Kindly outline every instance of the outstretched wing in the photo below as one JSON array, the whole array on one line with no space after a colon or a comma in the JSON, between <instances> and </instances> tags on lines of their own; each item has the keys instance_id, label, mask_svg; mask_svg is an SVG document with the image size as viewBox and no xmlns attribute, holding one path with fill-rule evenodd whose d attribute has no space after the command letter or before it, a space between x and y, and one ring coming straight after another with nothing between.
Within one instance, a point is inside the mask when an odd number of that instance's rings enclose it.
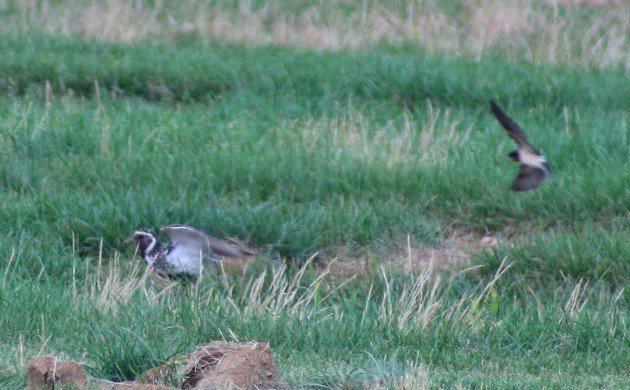
<instances>
[{"instance_id":1,"label":"outstretched wing","mask_svg":"<svg viewBox=\"0 0 630 390\"><path fill-rule=\"evenodd\" d=\"M206 251L209 249L209 241L207 235L202 231L186 225L171 225L160 228L160 231L168 235L170 242L173 246L184 246L197 251L201 250Z\"/></svg>"},{"instance_id":2,"label":"outstretched wing","mask_svg":"<svg viewBox=\"0 0 630 390\"><path fill-rule=\"evenodd\" d=\"M515 191L525 191L537 188L540 186L546 175L545 171L542 169L522 164L520 168L519 172L512 184L511 189Z\"/></svg>"},{"instance_id":3,"label":"outstretched wing","mask_svg":"<svg viewBox=\"0 0 630 390\"><path fill-rule=\"evenodd\" d=\"M504 112L501 109L494 101L490 102L492 112L495 117L504 128L509 136L516 141L519 147L534 153L539 154L531 145L528 140L527 137L520 127Z\"/></svg>"},{"instance_id":4,"label":"outstretched wing","mask_svg":"<svg viewBox=\"0 0 630 390\"><path fill-rule=\"evenodd\" d=\"M208 237L212 251L217 254L221 256L236 258L242 258L254 255L256 253L235 240L230 240L234 242L232 243L218 239L214 237L208 235Z\"/></svg>"},{"instance_id":5,"label":"outstretched wing","mask_svg":"<svg viewBox=\"0 0 630 390\"><path fill-rule=\"evenodd\" d=\"M177 255L183 255L184 251L198 259L201 252L204 258L209 258L214 260L218 260L217 256L240 258L253 255L253 252L241 245L235 245L211 236L200 230L184 225L171 225L159 229L168 235L174 247L173 251L177 251Z\"/></svg>"}]
</instances>

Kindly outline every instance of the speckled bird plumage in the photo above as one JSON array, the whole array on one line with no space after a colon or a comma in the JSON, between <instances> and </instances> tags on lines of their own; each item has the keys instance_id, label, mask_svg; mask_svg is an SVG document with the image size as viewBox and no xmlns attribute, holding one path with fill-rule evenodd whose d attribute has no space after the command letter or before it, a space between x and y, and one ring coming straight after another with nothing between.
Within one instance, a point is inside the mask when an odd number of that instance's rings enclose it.
<instances>
[{"instance_id":1,"label":"speckled bird plumage","mask_svg":"<svg viewBox=\"0 0 630 390\"><path fill-rule=\"evenodd\" d=\"M170 238L170 243L160 243L153 231L146 229L138 229L124 242L136 244L140 255L159 275L166 278L183 277L195 278L200 274L203 263L210 261L218 262L226 257L237 258L242 258L253 255L252 251L242 246L229 243L211 236L198 229L184 225L168 225L159 230Z\"/></svg>"}]
</instances>

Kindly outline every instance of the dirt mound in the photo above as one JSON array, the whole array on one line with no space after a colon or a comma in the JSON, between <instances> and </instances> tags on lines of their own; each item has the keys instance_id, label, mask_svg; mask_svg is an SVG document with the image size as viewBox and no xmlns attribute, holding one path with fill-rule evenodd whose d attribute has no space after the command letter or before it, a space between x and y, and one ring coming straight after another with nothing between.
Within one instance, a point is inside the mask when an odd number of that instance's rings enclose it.
<instances>
[{"instance_id":1,"label":"dirt mound","mask_svg":"<svg viewBox=\"0 0 630 390\"><path fill-rule=\"evenodd\" d=\"M184 357L151 369L141 375L138 380L147 383L172 383L174 379L179 378L182 389L222 389L226 388L241 389L277 389L282 387L278 381L278 374L274 364L271 350L267 343L254 342L244 343L214 342L200 347Z\"/></svg>"},{"instance_id":2,"label":"dirt mound","mask_svg":"<svg viewBox=\"0 0 630 390\"><path fill-rule=\"evenodd\" d=\"M40 356L30 360L28 364L28 376L27 389L52 389L59 385L63 385L72 388L78 388L82 389L86 387L87 377L82 367L79 363L72 361L66 361L54 356Z\"/></svg>"},{"instance_id":3,"label":"dirt mound","mask_svg":"<svg viewBox=\"0 0 630 390\"><path fill-rule=\"evenodd\" d=\"M136 382L113 382L96 379L88 379L80 363L68 360L64 360L55 356L40 356L30 360L28 364L28 379L26 388L30 390L53 389L57 388L80 389L117 390L168 390L176 388L160 385L148 384Z\"/></svg>"},{"instance_id":4,"label":"dirt mound","mask_svg":"<svg viewBox=\"0 0 630 390\"><path fill-rule=\"evenodd\" d=\"M112 382L96 379L88 380L81 364L71 361L65 361L53 356L36 357L29 362L27 389L52 389L61 385L68 388L110 390L163 390L179 388L188 389L286 389L285 385L281 384L273 360L272 352L267 343L253 341L248 343L214 342L199 347L194 351L184 356L148 370L142 374L133 382Z\"/></svg>"}]
</instances>

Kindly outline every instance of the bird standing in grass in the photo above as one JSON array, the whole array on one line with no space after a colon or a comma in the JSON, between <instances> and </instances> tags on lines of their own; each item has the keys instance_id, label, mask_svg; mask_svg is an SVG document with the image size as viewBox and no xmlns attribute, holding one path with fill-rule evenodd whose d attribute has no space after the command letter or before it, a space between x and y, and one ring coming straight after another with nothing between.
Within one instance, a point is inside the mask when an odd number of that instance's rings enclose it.
<instances>
[{"instance_id":1,"label":"bird standing in grass","mask_svg":"<svg viewBox=\"0 0 630 390\"><path fill-rule=\"evenodd\" d=\"M140 255L162 278L186 278L195 280L201 272L201 264L208 261L218 262L227 257L240 259L254 255L253 251L240 245L233 244L213 237L198 229L184 225L171 225L160 228L160 231L166 234L170 239L170 243L162 243L158 241L154 233L147 229L139 229L123 242L136 244Z\"/></svg>"},{"instance_id":2,"label":"bird standing in grass","mask_svg":"<svg viewBox=\"0 0 630 390\"><path fill-rule=\"evenodd\" d=\"M518 143L518 149L509 153L508 157L513 161L519 162L521 164L519 172L512 184L511 189L515 191L525 191L538 188L546 177L551 175L550 167L543 155L531 146L525 134L519 126L509 117L501 109L494 101L490 102L492 112L501 125L504 127L508 135Z\"/></svg>"}]
</instances>

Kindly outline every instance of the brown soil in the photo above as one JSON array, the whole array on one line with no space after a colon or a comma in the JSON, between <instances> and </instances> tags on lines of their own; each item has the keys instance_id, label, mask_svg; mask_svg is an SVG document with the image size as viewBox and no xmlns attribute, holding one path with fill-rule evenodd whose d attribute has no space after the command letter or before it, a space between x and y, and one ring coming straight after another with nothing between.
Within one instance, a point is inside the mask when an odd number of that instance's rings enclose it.
<instances>
[{"instance_id":1,"label":"brown soil","mask_svg":"<svg viewBox=\"0 0 630 390\"><path fill-rule=\"evenodd\" d=\"M27 389L53 389L61 385L71 388L85 388L87 381L87 377L82 367L79 363L72 361L66 361L54 356L42 356L33 358L29 361L27 370L28 376Z\"/></svg>"},{"instance_id":2,"label":"brown soil","mask_svg":"<svg viewBox=\"0 0 630 390\"><path fill-rule=\"evenodd\" d=\"M146 371L133 382L112 382L96 379L88 380L80 363L69 361L65 361L53 356L35 357L28 363L28 378L27 389L52 389L60 387L66 388L112 390L168 390L177 388L186 389L286 389L287 387L279 381L279 376L274 363L272 352L267 343L254 341L246 343L214 342L199 347L193 352Z\"/></svg>"},{"instance_id":3,"label":"brown soil","mask_svg":"<svg viewBox=\"0 0 630 390\"><path fill-rule=\"evenodd\" d=\"M284 387L278 380L278 373L273 362L273 356L268 344L253 341L248 343L214 342L200 347L196 350L180 359L175 360L149 370L140 376L139 381L156 384L180 379L181 389L222 389L226 388L239 389L278 389Z\"/></svg>"}]
</instances>

